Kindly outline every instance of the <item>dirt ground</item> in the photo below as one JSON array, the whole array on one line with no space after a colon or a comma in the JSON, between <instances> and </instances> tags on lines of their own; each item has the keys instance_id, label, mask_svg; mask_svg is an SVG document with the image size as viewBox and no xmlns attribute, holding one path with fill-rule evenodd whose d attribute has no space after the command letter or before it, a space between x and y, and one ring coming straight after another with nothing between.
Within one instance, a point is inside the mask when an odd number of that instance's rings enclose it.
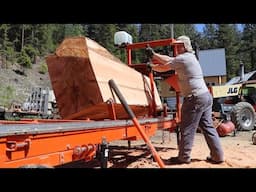
<instances>
[{"instance_id":1,"label":"dirt ground","mask_svg":"<svg viewBox=\"0 0 256 192\"><path fill-rule=\"evenodd\" d=\"M252 137L253 131L239 131L235 137L231 134L224 137L220 137L222 145L224 150L225 156L225 161L221 164L211 164L205 160L209 154L209 150L203 136L201 133L197 133L195 139L193 148L191 156L192 162L189 164L176 165L172 165L168 164L168 159L171 157L177 156L178 152L177 146L176 133L170 133L166 131L158 130L154 136L150 138L153 145L165 164L165 168L256 168L256 160L255 155L256 149L256 145L253 145L252 141ZM154 160L152 154L143 140L133 141L132 140L130 149L127 141L114 141L109 144L109 155L108 168L159 168L158 164ZM73 164L71 167L89 168L99 168L99 164L98 161L91 161L85 165L84 162L76 162L76 165ZM65 167L70 167L68 166L62 166Z\"/></svg>"}]
</instances>

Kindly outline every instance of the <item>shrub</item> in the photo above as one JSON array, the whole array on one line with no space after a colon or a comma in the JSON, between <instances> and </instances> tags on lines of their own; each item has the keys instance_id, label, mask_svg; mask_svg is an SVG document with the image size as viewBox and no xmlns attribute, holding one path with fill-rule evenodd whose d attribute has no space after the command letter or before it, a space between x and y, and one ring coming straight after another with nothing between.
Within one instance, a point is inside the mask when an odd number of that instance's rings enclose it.
<instances>
[{"instance_id":1,"label":"shrub","mask_svg":"<svg viewBox=\"0 0 256 192\"><path fill-rule=\"evenodd\" d=\"M39 70L39 73L44 74L48 72L48 68L46 63L42 63Z\"/></svg>"},{"instance_id":2,"label":"shrub","mask_svg":"<svg viewBox=\"0 0 256 192\"><path fill-rule=\"evenodd\" d=\"M32 68L32 63L30 58L24 50L22 50L18 57L17 62L22 66L28 68Z\"/></svg>"}]
</instances>

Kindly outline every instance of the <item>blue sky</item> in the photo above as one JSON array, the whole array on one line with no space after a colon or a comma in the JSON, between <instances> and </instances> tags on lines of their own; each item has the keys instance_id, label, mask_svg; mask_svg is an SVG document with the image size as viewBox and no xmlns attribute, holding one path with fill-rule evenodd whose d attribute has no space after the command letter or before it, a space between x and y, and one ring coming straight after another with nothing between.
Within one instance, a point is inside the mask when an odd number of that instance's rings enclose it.
<instances>
[{"instance_id":1,"label":"blue sky","mask_svg":"<svg viewBox=\"0 0 256 192\"><path fill-rule=\"evenodd\" d=\"M199 32L203 32L203 30L204 24L196 24L195 27L196 25L196 30Z\"/></svg>"},{"instance_id":2,"label":"blue sky","mask_svg":"<svg viewBox=\"0 0 256 192\"><path fill-rule=\"evenodd\" d=\"M202 32L203 32L203 30L204 24L196 24L196 27L197 31ZM236 24L238 25L238 29L241 30L242 30L242 25L240 24Z\"/></svg>"}]
</instances>

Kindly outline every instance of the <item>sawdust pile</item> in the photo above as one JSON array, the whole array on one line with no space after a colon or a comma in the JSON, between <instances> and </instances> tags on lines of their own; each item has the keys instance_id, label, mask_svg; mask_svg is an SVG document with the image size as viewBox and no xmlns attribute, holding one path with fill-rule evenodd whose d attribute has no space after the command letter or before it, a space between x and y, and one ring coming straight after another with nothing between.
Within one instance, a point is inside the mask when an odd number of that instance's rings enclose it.
<instances>
[{"instance_id":1,"label":"sawdust pile","mask_svg":"<svg viewBox=\"0 0 256 192\"><path fill-rule=\"evenodd\" d=\"M191 164L173 165L168 164L168 159L171 157L177 156L178 152L176 138L176 134L163 131L157 131L155 135L151 138L151 141L159 155L162 158L166 168L236 168L256 168L256 160L255 156L256 146L252 142L252 131L240 132L239 131L235 137L232 135L220 138L225 154L225 161L221 164L212 164L206 161L206 158L209 154L209 150L202 134L197 132L191 156L192 160ZM108 168L154 168L158 169L159 167L143 140L138 141L132 141L129 149L127 141L114 141L109 144L109 155ZM61 167L89 168L100 168L100 163L96 160L86 163L82 161Z\"/></svg>"}]
</instances>

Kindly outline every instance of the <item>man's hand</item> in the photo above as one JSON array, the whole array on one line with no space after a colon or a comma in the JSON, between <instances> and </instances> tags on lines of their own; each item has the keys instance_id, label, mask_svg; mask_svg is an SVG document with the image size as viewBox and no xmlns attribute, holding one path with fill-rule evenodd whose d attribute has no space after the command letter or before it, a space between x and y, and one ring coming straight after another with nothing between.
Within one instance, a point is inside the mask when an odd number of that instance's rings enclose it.
<instances>
[{"instance_id":1,"label":"man's hand","mask_svg":"<svg viewBox=\"0 0 256 192\"><path fill-rule=\"evenodd\" d=\"M148 58L152 59L155 52L154 51L148 44L145 50L145 52Z\"/></svg>"}]
</instances>

